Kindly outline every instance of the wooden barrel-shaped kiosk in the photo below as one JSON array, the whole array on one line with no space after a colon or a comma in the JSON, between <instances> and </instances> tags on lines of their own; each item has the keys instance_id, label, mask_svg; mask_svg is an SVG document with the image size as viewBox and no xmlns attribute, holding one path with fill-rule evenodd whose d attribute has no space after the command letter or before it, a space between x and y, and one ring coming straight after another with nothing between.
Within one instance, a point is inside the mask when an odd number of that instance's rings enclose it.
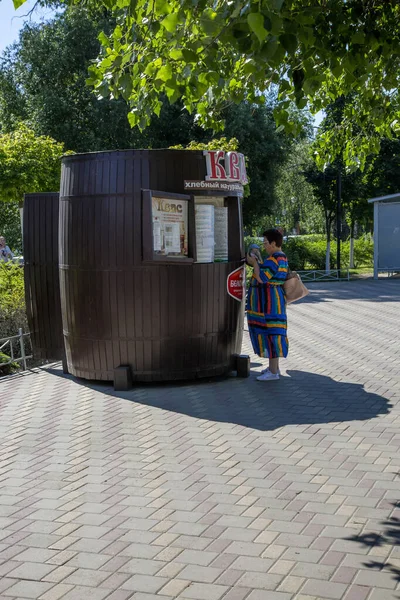
<instances>
[{"instance_id":1,"label":"wooden barrel-shaped kiosk","mask_svg":"<svg viewBox=\"0 0 400 600\"><path fill-rule=\"evenodd\" d=\"M37 193L25 194L23 210L23 236L25 292L27 315L34 357L38 359L49 360L61 360L64 355L64 346L61 315L59 275L58 244L59 216L59 192L55 193Z\"/></svg>"},{"instance_id":2,"label":"wooden barrel-shaped kiosk","mask_svg":"<svg viewBox=\"0 0 400 600\"><path fill-rule=\"evenodd\" d=\"M240 194L230 184L218 191L210 184L203 189L201 182L206 181L206 161L202 151L170 150L127 150L65 156L62 161L59 246L61 302L65 348L68 371L75 376L96 380L113 380L117 367L129 365L133 381L159 381L187 379L225 374L232 369L232 357L240 352L243 332L244 302L237 301L227 293L227 276L243 264L243 241ZM196 259L195 224L195 201L205 204L211 196L227 208L228 252L225 262L198 263ZM157 242L160 225L151 210L161 202L166 211L184 211L187 216L187 224L169 224ZM161 248L162 242L175 250L175 254L164 255Z\"/></svg>"}]
</instances>

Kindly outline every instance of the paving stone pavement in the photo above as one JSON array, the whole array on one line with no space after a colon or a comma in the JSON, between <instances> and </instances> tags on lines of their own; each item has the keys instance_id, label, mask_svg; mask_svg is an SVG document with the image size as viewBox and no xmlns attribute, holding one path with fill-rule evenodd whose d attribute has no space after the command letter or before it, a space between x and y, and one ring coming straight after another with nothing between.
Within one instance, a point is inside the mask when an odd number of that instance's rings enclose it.
<instances>
[{"instance_id":1,"label":"paving stone pavement","mask_svg":"<svg viewBox=\"0 0 400 600\"><path fill-rule=\"evenodd\" d=\"M2 600L30 599L51 600L321 600L393 600L400 597L400 280L313 284L311 296L289 309L290 358L282 363L283 376L279 382L258 383L254 378L262 363L253 355L252 378L140 387L128 393L115 393L110 386L64 378L58 365L2 380L0 387L0 596Z\"/></svg>"}]
</instances>

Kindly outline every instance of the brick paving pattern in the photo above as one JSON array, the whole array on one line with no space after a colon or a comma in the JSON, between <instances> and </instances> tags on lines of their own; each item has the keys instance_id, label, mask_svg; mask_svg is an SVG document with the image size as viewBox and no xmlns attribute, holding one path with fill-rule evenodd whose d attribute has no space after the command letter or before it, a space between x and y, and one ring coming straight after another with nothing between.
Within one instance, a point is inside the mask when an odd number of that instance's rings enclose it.
<instances>
[{"instance_id":1,"label":"brick paving pattern","mask_svg":"<svg viewBox=\"0 0 400 600\"><path fill-rule=\"evenodd\" d=\"M257 383L255 376L262 366L254 355L251 378L139 387L128 393L116 393L109 387L63 377L58 365L3 380L0 384L0 599L5 600L28 599L53 600L322 600L393 600L400 597L400 280L315 284L311 297L289 309L290 358L282 364L283 376L279 382Z\"/></svg>"}]
</instances>

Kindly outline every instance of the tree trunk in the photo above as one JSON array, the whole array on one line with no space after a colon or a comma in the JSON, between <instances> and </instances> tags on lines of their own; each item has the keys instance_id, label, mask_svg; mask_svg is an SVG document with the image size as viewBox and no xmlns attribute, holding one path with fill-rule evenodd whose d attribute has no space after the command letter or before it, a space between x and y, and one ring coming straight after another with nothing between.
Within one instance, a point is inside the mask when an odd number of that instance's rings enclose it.
<instances>
[{"instance_id":1,"label":"tree trunk","mask_svg":"<svg viewBox=\"0 0 400 600\"><path fill-rule=\"evenodd\" d=\"M325 266L325 271L328 273L330 270L330 241L327 241L326 253Z\"/></svg>"},{"instance_id":2,"label":"tree trunk","mask_svg":"<svg viewBox=\"0 0 400 600\"><path fill-rule=\"evenodd\" d=\"M354 269L354 241L355 223L353 222L351 223L350 236L350 250L349 263L349 267L350 269Z\"/></svg>"},{"instance_id":3,"label":"tree trunk","mask_svg":"<svg viewBox=\"0 0 400 600\"><path fill-rule=\"evenodd\" d=\"M326 248L325 267L325 271L328 272L330 271L330 257L331 235L331 221L327 215L326 217L326 226L327 244Z\"/></svg>"}]
</instances>

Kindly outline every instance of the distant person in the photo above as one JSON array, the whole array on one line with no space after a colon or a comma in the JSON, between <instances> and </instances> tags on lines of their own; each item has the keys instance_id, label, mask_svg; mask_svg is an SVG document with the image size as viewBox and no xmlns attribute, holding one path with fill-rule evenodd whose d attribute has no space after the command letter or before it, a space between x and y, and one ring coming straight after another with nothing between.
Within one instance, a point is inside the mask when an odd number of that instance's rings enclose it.
<instances>
[{"instance_id":1,"label":"distant person","mask_svg":"<svg viewBox=\"0 0 400 600\"><path fill-rule=\"evenodd\" d=\"M0 260L6 262L13 259L15 257L14 256L10 249L6 244L6 239L2 236L0 236Z\"/></svg>"},{"instance_id":2,"label":"distant person","mask_svg":"<svg viewBox=\"0 0 400 600\"><path fill-rule=\"evenodd\" d=\"M250 337L255 354L263 358L269 358L269 365L256 380L263 381L279 380L280 373L279 368L279 358L287 356L289 347L287 333L286 300L283 285L286 280L288 272L288 263L286 255L282 251L283 235L278 229L270 229L264 232L264 247L267 253L267 258L261 263L255 255L247 254L247 263L253 267L253 274L250 284L247 301L247 314Z\"/></svg>"}]
</instances>

